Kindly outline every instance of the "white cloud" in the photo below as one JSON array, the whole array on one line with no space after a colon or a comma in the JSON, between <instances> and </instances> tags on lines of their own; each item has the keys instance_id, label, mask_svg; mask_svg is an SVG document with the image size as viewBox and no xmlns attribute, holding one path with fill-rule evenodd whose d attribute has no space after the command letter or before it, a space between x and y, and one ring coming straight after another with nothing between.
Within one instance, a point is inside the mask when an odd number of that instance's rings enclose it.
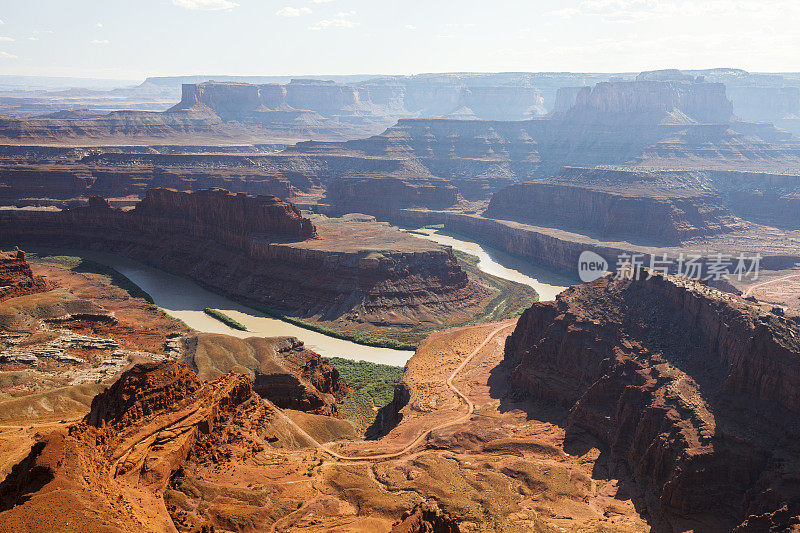
<instances>
[{"instance_id":1,"label":"white cloud","mask_svg":"<svg viewBox=\"0 0 800 533\"><path fill-rule=\"evenodd\" d=\"M332 19L322 20L309 27L310 30L319 30L331 28L339 28L343 29L352 28L359 24L349 19L357 13L352 10L348 12L339 12Z\"/></svg>"},{"instance_id":2,"label":"white cloud","mask_svg":"<svg viewBox=\"0 0 800 533\"><path fill-rule=\"evenodd\" d=\"M328 3L333 1L335 0L311 0L311 2L315 4L319 4Z\"/></svg>"},{"instance_id":3,"label":"white cloud","mask_svg":"<svg viewBox=\"0 0 800 533\"><path fill-rule=\"evenodd\" d=\"M576 15L578 15L582 12L578 9L574 8L563 8L565 9L556 10L548 12L547 14L553 16L559 17L565 19L569 19Z\"/></svg>"},{"instance_id":4,"label":"white cloud","mask_svg":"<svg viewBox=\"0 0 800 533\"><path fill-rule=\"evenodd\" d=\"M580 13L600 16L604 22L615 23L630 23L669 17L677 17L685 19L708 16L743 16L763 18L785 17L800 13L800 4L795 0L582 0L577 13L573 13L564 18ZM575 9L567 8L550 14L562 13L566 15Z\"/></svg>"},{"instance_id":5,"label":"white cloud","mask_svg":"<svg viewBox=\"0 0 800 533\"><path fill-rule=\"evenodd\" d=\"M0 25L4 24L4 22L1 18L0 21Z\"/></svg>"},{"instance_id":6,"label":"white cloud","mask_svg":"<svg viewBox=\"0 0 800 533\"><path fill-rule=\"evenodd\" d=\"M90 41L90 44L97 45L102 45L109 44L109 40L103 39L96 39Z\"/></svg>"},{"instance_id":7,"label":"white cloud","mask_svg":"<svg viewBox=\"0 0 800 533\"><path fill-rule=\"evenodd\" d=\"M303 7L297 8L286 6L276 12L276 16L289 17L298 17L303 15L307 15L312 13L311 9L307 7Z\"/></svg>"},{"instance_id":8,"label":"white cloud","mask_svg":"<svg viewBox=\"0 0 800 533\"><path fill-rule=\"evenodd\" d=\"M417 28L417 26L410 24L408 24L403 27L408 30L416 30Z\"/></svg>"},{"instance_id":9,"label":"white cloud","mask_svg":"<svg viewBox=\"0 0 800 533\"><path fill-rule=\"evenodd\" d=\"M38 37L30 36L32 37L28 37L27 40L32 41L38 41L39 39Z\"/></svg>"},{"instance_id":10,"label":"white cloud","mask_svg":"<svg viewBox=\"0 0 800 533\"><path fill-rule=\"evenodd\" d=\"M0 36L0 42L13 42L17 40L11 37Z\"/></svg>"},{"instance_id":11,"label":"white cloud","mask_svg":"<svg viewBox=\"0 0 800 533\"><path fill-rule=\"evenodd\" d=\"M6 52L0 51L0 58L11 59L16 59L19 57L17 56Z\"/></svg>"},{"instance_id":12,"label":"white cloud","mask_svg":"<svg viewBox=\"0 0 800 533\"><path fill-rule=\"evenodd\" d=\"M231 9L239 6L238 3L227 0L172 0L174 5L190 10L203 10L210 11Z\"/></svg>"},{"instance_id":13,"label":"white cloud","mask_svg":"<svg viewBox=\"0 0 800 533\"><path fill-rule=\"evenodd\" d=\"M96 27L99 28L103 28L103 24L101 22L97 22L99 23L96 23Z\"/></svg>"}]
</instances>

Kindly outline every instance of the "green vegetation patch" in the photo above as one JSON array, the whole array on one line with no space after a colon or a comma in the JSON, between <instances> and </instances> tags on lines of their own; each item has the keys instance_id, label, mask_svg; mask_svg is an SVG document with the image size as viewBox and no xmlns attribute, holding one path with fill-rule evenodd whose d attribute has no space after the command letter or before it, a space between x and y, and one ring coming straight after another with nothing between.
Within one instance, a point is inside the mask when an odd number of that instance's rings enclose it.
<instances>
[{"instance_id":1,"label":"green vegetation patch","mask_svg":"<svg viewBox=\"0 0 800 533\"><path fill-rule=\"evenodd\" d=\"M204 313L232 328L241 331L247 331L247 327L242 324L226 314L219 310L210 308L205 308Z\"/></svg>"},{"instance_id":2,"label":"green vegetation patch","mask_svg":"<svg viewBox=\"0 0 800 533\"><path fill-rule=\"evenodd\" d=\"M339 358L328 358L338 370L342 378L352 390L352 393L342 400L339 405L340 411L344 417L354 423L360 432L365 432L374 424L381 409L391 403L394 393L394 388L403 375L404 368L388 365L362 361L355 361Z\"/></svg>"},{"instance_id":3,"label":"green vegetation patch","mask_svg":"<svg viewBox=\"0 0 800 533\"><path fill-rule=\"evenodd\" d=\"M456 250L453 251L461 267L470 275L478 279L481 283L498 291L497 295L485 306L483 312L474 317L468 324L463 325L484 323L519 317L523 312L539 300L539 295L532 287L482 272L478 267L479 260L477 256Z\"/></svg>"},{"instance_id":4,"label":"green vegetation patch","mask_svg":"<svg viewBox=\"0 0 800 533\"><path fill-rule=\"evenodd\" d=\"M132 297L137 298L141 298L154 305L154 299L145 291L124 275L112 267L84 258L75 256L28 253L27 258L46 263L52 263L76 272L98 274L105 277L111 284L126 291Z\"/></svg>"},{"instance_id":5,"label":"green vegetation patch","mask_svg":"<svg viewBox=\"0 0 800 533\"><path fill-rule=\"evenodd\" d=\"M297 317L290 316L267 307L257 301L241 298L235 298L237 301L269 316L292 324L305 329L323 334L330 337L340 339L367 346L400 350L415 351L422 337L411 335L416 342L396 339L388 337L379 333L361 332L354 332L322 325Z\"/></svg>"}]
</instances>

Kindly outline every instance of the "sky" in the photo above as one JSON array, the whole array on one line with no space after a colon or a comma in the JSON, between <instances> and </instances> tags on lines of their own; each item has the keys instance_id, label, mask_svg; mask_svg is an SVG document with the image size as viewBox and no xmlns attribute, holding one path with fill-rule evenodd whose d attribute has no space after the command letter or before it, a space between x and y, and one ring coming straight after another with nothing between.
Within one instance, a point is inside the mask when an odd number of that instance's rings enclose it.
<instances>
[{"instance_id":1,"label":"sky","mask_svg":"<svg viewBox=\"0 0 800 533\"><path fill-rule=\"evenodd\" d=\"M571 71L576 72L634 72L664 68L696 69L718 67L741 68L757 72L800 72L800 0L286 0L0 0L0 75L65 76L141 80L149 76L204 74L261 75L356 74L411 74L429 72Z\"/></svg>"}]
</instances>

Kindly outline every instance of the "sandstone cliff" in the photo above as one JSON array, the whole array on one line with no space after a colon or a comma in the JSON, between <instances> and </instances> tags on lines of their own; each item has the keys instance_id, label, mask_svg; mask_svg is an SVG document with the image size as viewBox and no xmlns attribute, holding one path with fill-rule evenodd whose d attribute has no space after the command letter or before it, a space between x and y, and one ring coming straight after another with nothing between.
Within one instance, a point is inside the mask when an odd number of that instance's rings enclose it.
<instances>
[{"instance_id":1,"label":"sandstone cliff","mask_svg":"<svg viewBox=\"0 0 800 533\"><path fill-rule=\"evenodd\" d=\"M538 304L524 313L506 345L506 361L513 367L512 386L516 396L554 402L570 408L567 441L578 442L583 431L600 441L612 472L629 475L657 530L684 530L714 524L713 530L727 530L749 519L750 525L775 521L772 527L783 528L798 521L800 494L796 458L800 401L800 328L795 321L764 312L741 299L684 280L656 275L648 280L645 272L641 280L615 280L611 275L592 283L570 288L554 302Z\"/></svg>"},{"instance_id":2,"label":"sandstone cliff","mask_svg":"<svg viewBox=\"0 0 800 533\"><path fill-rule=\"evenodd\" d=\"M185 275L221 292L288 314L363 329L375 327L401 328L419 324L440 325L468 320L487 296L487 291L469 280L449 248L419 241L396 229L377 223L329 223L317 238L311 238L315 226L292 206L273 197L255 197L218 190L183 193L155 189L132 211L115 210L99 199L85 207L53 212L45 211L7 210L0 212L0 226L4 240L114 251Z\"/></svg>"},{"instance_id":3,"label":"sandstone cliff","mask_svg":"<svg viewBox=\"0 0 800 533\"><path fill-rule=\"evenodd\" d=\"M514 120L544 114L543 100L539 91L533 87L486 85L465 86L459 82L437 86L370 81L357 85L348 85L326 80L294 79L288 84L259 84L207 82L183 85L181 102L172 108L170 112L190 110L209 110L227 120L269 121L275 119L278 113L317 113L321 117L349 116L352 121L360 115L369 115L383 119L419 115L427 117L441 117L451 115L460 110L466 110L470 117L493 120Z\"/></svg>"},{"instance_id":4,"label":"sandstone cliff","mask_svg":"<svg viewBox=\"0 0 800 533\"><path fill-rule=\"evenodd\" d=\"M142 198L149 188L172 188L180 190L195 190L207 188L221 187L236 193L242 192L257 195L272 195L287 199L302 189L307 190L312 184L307 177L302 178L291 172L283 172L244 167L211 168L204 164L168 168L153 165L103 166L70 162L61 162L54 164L49 162L38 165L20 165L16 164L0 167L0 203L7 205L60 205L79 204L91 196L99 196L130 201Z\"/></svg>"},{"instance_id":5,"label":"sandstone cliff","mask_svg":"<svg viewBox=\"0 0 800 533\"><path fill-rule=\"evenodd\" d=\"M229 236L260 236L268 238L283 238L292 241L301 241L314 237L316 232L314 225L307 219L301 216L300 211L292 204L271 196L255 196L244 194L231 194L226 190L217 188L200 190L190 194L169 189L151 189L136 207L134 215L145 223L156 218L171 220L170 230L179 233L183 232L193 237L225 238Z\"/></svg>"},{"instance_id":6,"label":"sandstone cliff","mask_svg":"<svg viewBox=\"0 0 800 533\"><path fill-rule=\"evenodd\" d=\"M618 123L622 121L632 123L649 122L654 124L665 123L729 123L732 117L733 105L727 98L725 85L718 83L707 83L696 81L675 81L649 80L641 77L633 82L602 82L591 88L584 88L576 96L574 106L567 112L571 119L584 121L593 120Z\"/></svg>"},{"instance_id":7,"label":"sandstone cliff","mask_svg":"<svg viewBox=\"0 0 800 533\"><path fill-rule=\"evenodd\" d=\"M326 200L342 213L361 212L374 212L378 209L391 209L411 207L446 208L456 205L462 200L457 188L449 180L437 179L409 179L390 176L349 177L336 179L329 184L326 191Z\"/></svg>"},{"instance_id":8,"label":"sandstone cliff","mask_svg":"<svg viewBox=\"0 0 800 533\"><path fill-rule=\"evenodd\" d=\"M51 289L52 285L46 281L43 277L33 275L30 265L26 260L26 256L24 251L18 249L8 252L4 252L0 251L0 301L10 298L34 293L43 292Z\"/></svg>"},{"instance_id":9,"label":"sandstone cliff","mask_svg":"<svg viewBox=\"0 0 800 533\"><path fill-rule=\"evenodd\" d=\"M557 178L513 185L501 190L493 196L484 216L504 220L514 220L540 226L553 227L574 231L604 240L624 239L633 242L646 242L664 244L677 244L692 238L730 232L740 229L744 226L724 205L721 197L698 183L691 183L691 176L662 175L644 172L616 170L566 168Z\"/></svg>"}]
</instances>

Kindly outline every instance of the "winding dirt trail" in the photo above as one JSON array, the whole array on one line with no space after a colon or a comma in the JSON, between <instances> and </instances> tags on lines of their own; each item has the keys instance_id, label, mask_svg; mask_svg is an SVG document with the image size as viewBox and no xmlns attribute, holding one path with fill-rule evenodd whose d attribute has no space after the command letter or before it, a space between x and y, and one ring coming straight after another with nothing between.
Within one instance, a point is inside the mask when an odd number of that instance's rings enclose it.
<instances>
[{"instance_id":1,"label":"winding dirt trail","mask_svg":"<svg viewBox=\"0 0 800 533\"><path fill-rule=\"evenodd\" d=\"M454 385L453 381L458 374L487 344L503 330L513 327L516 324L507 324L498 327L491 331L483 342L468 355L464 359L448 378L446 384L468 407L468 411L459 417L449 420L429 429L425 430L407 445L396 452L381 454L358 456L348 456L342 455L321 444L298 425L279 408L267 400L265 400L287 423L320 450L336 459L344 461L367 461L393 459L407 454L432 432L448 426L464 422L470 418L474 412L474 403Z\"/></svg>"},{"instance_id":2,"label":"winding dirt trail","mask_svg":"<svg viewBox=\"0 0 800 533\"><path fill-rule=\"evenodd\" d=\"M800 278L800 274L792 274L763 282L752 286L748 288L744 294L744 298L750 296L752 292L762 287L775 283L789 279Z\"/></svg>"}]
</instances>

